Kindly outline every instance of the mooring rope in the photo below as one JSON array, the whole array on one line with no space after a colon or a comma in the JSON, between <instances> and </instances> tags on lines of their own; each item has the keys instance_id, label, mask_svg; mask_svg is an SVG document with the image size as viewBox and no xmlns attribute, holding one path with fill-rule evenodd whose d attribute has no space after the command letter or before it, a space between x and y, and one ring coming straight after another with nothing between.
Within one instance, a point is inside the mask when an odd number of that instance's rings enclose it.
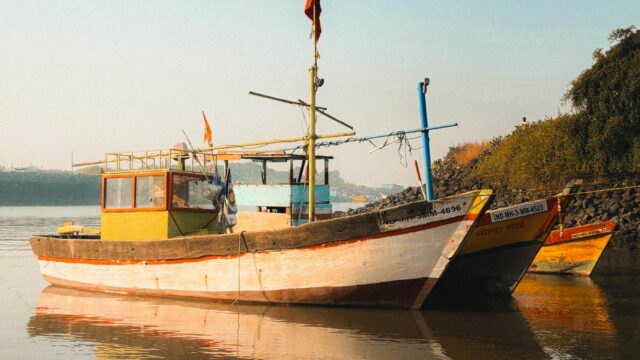
<instances>
[{"instance_id":1,"label":"mooring rope","mask_svg":"<svg viewBox=\"0 0 640 360\"><path fill-rule=\"evenodd\" d=\"M619 191L631 189L640 188L640 185L631 185L633 186L628 186L613 188L602 189L586 191L578 192L569 194L566 196L571 196L589 194L614 191Z\"/></svg>"},{"instance_id":2,"label":"mooring rope","mask_svg":"<svg viewBox=\"0 0 640 360\"><path fill-rule=\"evenodd\" d=\"M640 182L640 179L636 179L632 180L628 180L612 181L591 183L585 184L576 185L573 187L579 187L581 188L590 187L590 188L599 186L615 184L620 184ZM542 188L526 189L522 189L512 190L512 192L520 192L518 193L526 192L530 193L535 192L540 192L555 193L559 192L565 188L563 187L559 188ZM614 191L618 189L626 189L626 187L616 187L604 189L598 189L596 190L610 191ZM640 186L640 184L636 185L630 185L633 187Z\"/></svg>"},{"instance_id":3,"label":"mooring rope","mask_svg":"<svg viewBox=\"0 0 640 360\"><path fill-rule=\"evenodd\" d=\"M244 238L244 236L245 230L242 230L239 235L238 238L237 262L237 294L235 299L232 303L232 305L236 305L239 300L240 296L241 286L240 274L241 268L240 262L241 248L241 241L244 242L245 246L248 252L248 247Z\"/></svg>"}]
</instances>

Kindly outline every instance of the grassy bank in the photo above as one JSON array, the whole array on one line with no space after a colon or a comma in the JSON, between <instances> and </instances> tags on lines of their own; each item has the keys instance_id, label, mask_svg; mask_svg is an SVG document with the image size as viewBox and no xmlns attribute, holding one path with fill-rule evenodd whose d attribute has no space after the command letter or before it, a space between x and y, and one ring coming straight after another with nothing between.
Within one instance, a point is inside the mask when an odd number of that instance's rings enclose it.
<instances>
[{"instance_id":1,"label":"grassy bank","mask_svg":"<svg viewBox=\"0 0 640 360\"><path fill-rule=\"evenodd\" d=\"M434 171L442 178L446 169L453 167L465 167L474 159L473 168L462 175L465 185L480 184L496 188L522 189L545 188L559 188L571 178L606 179L634 178L640 176L640 31L630 28L614 30L609 37L612 46L606 52L598 48L594 53L592 67L583 71L570 85L563 99L572 105L572 112L537 121L525 126L519 126L509 135L494 139L490 142L465 144L451 148L449 154L434 164Z\"/></svg>"}]
</instances>

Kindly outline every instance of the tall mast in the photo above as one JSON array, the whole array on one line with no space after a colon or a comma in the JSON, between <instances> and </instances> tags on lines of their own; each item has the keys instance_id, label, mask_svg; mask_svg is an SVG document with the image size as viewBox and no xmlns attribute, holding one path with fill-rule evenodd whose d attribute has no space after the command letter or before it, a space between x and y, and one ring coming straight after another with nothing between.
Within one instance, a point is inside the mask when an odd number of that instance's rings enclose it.
<instances>
[{"instance_id":1,"label":"tall mast","mask_svg":"<svg viewBox=\"0 0 640 360\"><path fill-rule=\"evenodd\" d=\"M315 221L315 177L316 173L315 152L315 144L316 136L315 132L316 120L316 108L315 110L316 97L317 59L318 57L316 35L316 14L317 2L313 0L313 17L312 36L311 36L314 46L314 62L309 70L310 78L309 109L309 121L307 147L309 180L308 217L308 223Z\"/></svg>"}]
</instances>

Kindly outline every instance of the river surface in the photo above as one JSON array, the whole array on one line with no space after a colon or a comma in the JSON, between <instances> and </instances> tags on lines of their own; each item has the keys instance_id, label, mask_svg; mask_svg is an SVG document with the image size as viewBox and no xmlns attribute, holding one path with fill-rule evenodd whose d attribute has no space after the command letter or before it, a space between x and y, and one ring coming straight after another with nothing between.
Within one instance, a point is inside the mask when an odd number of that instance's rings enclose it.
<instances>
[{"instance_id":1,"label":"river surface","mask_svg":"<svg viewBox=\"0 0 640 360\"><path fill-rule=\"evenodd\" d=\"M526 275L511 299L480 301L460 307L423 311L335 308L300 306L273 306L239 305L91 293L49 286L41 277L28 242L29 234L51 233L66 220L73 219L78 225L99 226L99 207L0 207L0 289L1 293L0 320L0 359L190 359L213 358L281 359L429 359L592 358L640 359L640 276L599 276L592 279L556 276Z\"/></svg>"}]
</instances>

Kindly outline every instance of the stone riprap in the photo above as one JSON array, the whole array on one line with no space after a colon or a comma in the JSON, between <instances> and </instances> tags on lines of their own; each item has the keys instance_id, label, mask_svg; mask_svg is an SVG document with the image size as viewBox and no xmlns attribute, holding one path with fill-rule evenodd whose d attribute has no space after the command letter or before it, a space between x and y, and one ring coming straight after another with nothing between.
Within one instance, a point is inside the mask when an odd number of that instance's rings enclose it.
<instances>
[{"instance_id":1,"label":"stone riprap","mask_svg":"<svg viewBox=\"0 0 640 360\"><path fill-rule=\"evenodd\" d=\"M594 182L575 186L572 191L573 195L569 195L569 200L563 212L563 223L565 227L594 223L609 220L614 220L618 223L618 227L608 246L613 248L634 250L638 248L638 240L640 236L640 186L640 179L628 179L615 181L601 180ZM423 195L418 187L408 187L404 191L374 203L370 203L358 209L350 209L345 212L335 212L334 217L359 214L423 199ZM496 197L490 208L494 209L551 196L558 193L560 189L546 190L519 190L495 189ZM435 190L438 197L442 197L480 188L487 186L480 184L469 186L464 186L462 171L452 171L451 176L445 179L435 181Z\"/></svg>"}]
</instances>

